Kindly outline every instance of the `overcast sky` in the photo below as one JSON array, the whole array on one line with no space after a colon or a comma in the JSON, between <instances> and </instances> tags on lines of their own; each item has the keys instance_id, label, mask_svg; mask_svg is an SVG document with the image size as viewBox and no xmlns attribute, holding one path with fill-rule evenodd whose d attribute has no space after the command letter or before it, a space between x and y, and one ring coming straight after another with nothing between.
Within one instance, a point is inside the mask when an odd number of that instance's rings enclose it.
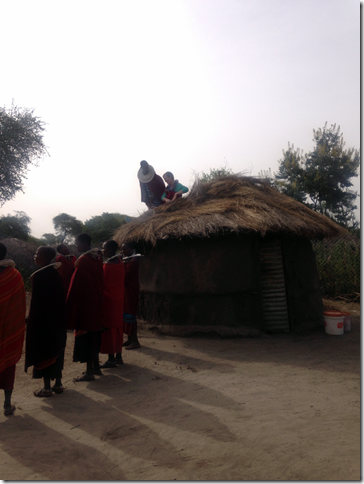
<instances>
[{"instance_id":1,"label":"overcast sky","mask_svg":"<svg viewBox=\"0 0 364 484\"><path fill-rule=\"evenodd\" d=\"M159 175L169 170L185 185L192 186L195 173L226 165L234 171L257 175L261 169L277 171L282 152L290 142L307 152L313 148L313 129L336 123L340 125L347 147L360 148L360 0L71 0L0 0L0 40L1 46L0 106L10 107L13 98L16 105L34 109L34 114L46 122L45 142L50 155L29 171L23 193L2 206L1 214L13 214L14 210L25 211L31 218L32 236L55 232L51 219L63 211L83 221L107 211L136 216L147 208L141 203L137 171L141 160L147 160ZM359 190L358 177L354 187Z\"/></svg>"}]
</instances>

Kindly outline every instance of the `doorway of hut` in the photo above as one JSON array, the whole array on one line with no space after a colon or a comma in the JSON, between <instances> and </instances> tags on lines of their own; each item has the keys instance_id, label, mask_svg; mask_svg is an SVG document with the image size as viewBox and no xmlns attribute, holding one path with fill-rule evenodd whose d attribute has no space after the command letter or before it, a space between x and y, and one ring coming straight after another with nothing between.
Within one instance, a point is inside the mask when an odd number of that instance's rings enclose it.
<instances>
[{"instance_id":1,"label":"doorway of hut","mask_svg":"<svg viewBox=\"0 0 364 484\"><path fill-rule=\"evenodd\" d=\"M281 243L279 239L275 239L269 238L265 239L261 238L260 243L261 282L263 307L263 316L264 330L268 333L287 333L290 331L285 279Z\"/></svg>"}]
</instances>

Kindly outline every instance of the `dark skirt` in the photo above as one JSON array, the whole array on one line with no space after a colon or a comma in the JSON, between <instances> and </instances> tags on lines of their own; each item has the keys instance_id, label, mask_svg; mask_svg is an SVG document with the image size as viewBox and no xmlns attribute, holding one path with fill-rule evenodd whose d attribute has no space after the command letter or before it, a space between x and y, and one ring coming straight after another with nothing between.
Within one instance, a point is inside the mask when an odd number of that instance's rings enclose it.
<instances>
[{"instance_id":1,"label":"dark skirt","mask_svg":"<svg viewBox=\"0 0 364 484\"><path fill-rule=\"evenodd\" d=\"M80 336L76 336L74 345L73 362L79 362L84 363L92 360L93 358L97 357L100 351L101 339L101 331L88 331L87 333Z\"/></svg>"},{"instance_id":2,"label":"dark skirt","mask_svg":"<svg viewBox=\"0 0 364 484\"><path fill-rule=\"evenodd\" d=\"M11 366L10 366L0 373L0 389L7 390L13 390L14 386L15 374L15 370L16 366L15 364Z\"/></svg>"},{"instance_id":3,"label":"dark skirt","mask_svg":"<svg viewBox=\"0 0 364 484\"><path fill-rule=\"evenodd\" d=\"M33 365L33 373L32 378L36 379L45 378L55 379L58 378L62 378L62 372L64 364L64 350L63 350L54 363L45 368L41 369L36 369Z\"/></svg>"}]
</instances>

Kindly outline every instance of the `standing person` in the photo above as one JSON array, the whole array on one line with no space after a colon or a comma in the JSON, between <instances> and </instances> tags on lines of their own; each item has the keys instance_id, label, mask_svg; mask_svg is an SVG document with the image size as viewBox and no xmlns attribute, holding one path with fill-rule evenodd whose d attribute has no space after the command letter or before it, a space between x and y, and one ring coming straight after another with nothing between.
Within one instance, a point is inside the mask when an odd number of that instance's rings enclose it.
<instances>
[{"instance_id":1,"label":"standing person","mask_svg":"<svg viewBox=\"0 0 364 484\"><path fill-rule=\"evenodd\" d=\"M44 385L42 389L35 391L34 395L38 397L52 397L52 390L56 393L64 393L61 379L64 360L64 352L66 344L66 338L65 299L62 278L58 271L59 263L50 263L56 255L56 250L48 246L42 246L37 249L33 260L41 268L31 275L32 287L32 292L29 316L27 324L25 358L25 371L33 365L33 379L43 378ZM51 380L55 380L55 384L51 389Z\"/></svg>"},{"instance_id":2,"label":"standing person","mask_svg":"<svg viewBox=\"0 0 364 484\"><path fill-rule=\"evenodd\" d=\"M62 265L60 266L59 271L63 281L65 298L68 292L70 282L74 269L74 264L76 260L75 256L70 254L68 247L64 244L57 245L58 256L57 254L56 262L61 262Z\"/></svg>"},{"instance_id":3,"label":"standing person","mask_svg":"<svg viewBox=\"0 0 364 484\"><path fill-rule=\"evenodd\" d=\"M164 179L167 184L167 186L161 198L162 202L168 203L177 199L181 197L183 193L188 193L189 189L183 185L177 180L174 179L174 175L170 172L166 172L163 176Z\"/></svg>"},{"instance_id":4,"label":"standing person","mask_svg":"<svg viewBox=\"0 0 364 484\"><path fill-rule=\"evenodd\" d=\"M124 260L125 270L124 299L124 332L128 337L127 341L122 345L127 350L140 348L140 344L137 335L137 315L139 300L139 260L136 258L132 258ZM135 250L133 244L129 243L124 243L122 246L122 252L125 257L129 257L135 254Z\"/></svg>"},{"instance_id":5,"label":"standing person","mask_svg":"<svg viewBox=\"0 0 364 484\"><path fill-rule=\"evenodd\" d=\"M154 168L150 165L144 159L140 163L140 168L137 175L140 183L141 195L141 201L145 203L149 209L157 207L162 204L161 198L164 192L165 186L163 181L161 177L155 173Z\"/></svg>"},{"instance_id":6,"label":"standing person","mask_svg":"<svg viewBox=\"0 0 364 484\"><path fill-rule=\"evenodd\" d=\"M103 266L104 276L104 292L103 315L103 331L101 335L101 345L100 354L108 354L108 359L105 363L101 365L101 368L114 368L119 364L123 364L122 356L123 332L123 317L124 295L124 264L121 259L121 256L116 254L118 247L117 241L109 240L103 244L103 253L106 260Z\"/></svg>"},{"instance_id":7,"label":"standing person","mask_svg":"<svg viewBox=\"0 0 364 484\"><path fill-rule=\"evenodd\" d=\"M5 259L7 249L5 245L0 242L0 389L4 390L5 401L4 402L4 415L8 416L13 414L16 408L11 402L11 398L14 386L16 364L21 357L24 338L26 307L26 299L24 286L22 278L20 274L15 268L15 263L9 259Z\"/></svg>"},{"instance_id":8,"label":"standing person","mask_svg":"<svg viewBox=\"0 0 364 484\"><path fill-rule=\"evenodd\" d=\"M75 241L77 250L83 254L75 261L75 270L72 276L66 301L67 317L67 329L75 329L75 337L73 359L74 362L86 363L86 372L81 376L74 379L75 382L90 381L95 380L95 375L102 375L99 364L99 355L101 340L103 293L103 264L101 259L97 253L97 249L91 249L91 237L84 233L77 236Z\"/></svg>"}]
</instances>

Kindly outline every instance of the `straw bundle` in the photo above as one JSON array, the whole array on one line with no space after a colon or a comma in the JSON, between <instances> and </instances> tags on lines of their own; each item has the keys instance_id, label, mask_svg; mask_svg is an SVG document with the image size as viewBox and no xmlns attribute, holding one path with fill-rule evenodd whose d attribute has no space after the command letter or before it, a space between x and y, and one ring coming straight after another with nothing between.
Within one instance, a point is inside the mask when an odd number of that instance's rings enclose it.
<instances>
[{"instance_id":1,"label":"straw bundle","mask_svg":"<svg viewBox=\"0 0 364 484\"><path fill-rule=\"evenodd\" d=\"M148 211L116 231L114 238L118 243L143 241L155 245L158 240L167 238L198 237L208 237L214 234L230 232L255 232L263 236L267 233L283 233L307 237L312 239L337 236L347 232L327 217L318 213L289 197L280 193L271 187L265 182L259 179L237 175L231 175L208 182L196 181L188 196L173 202Z\"/></svg>"}]
</instances>

